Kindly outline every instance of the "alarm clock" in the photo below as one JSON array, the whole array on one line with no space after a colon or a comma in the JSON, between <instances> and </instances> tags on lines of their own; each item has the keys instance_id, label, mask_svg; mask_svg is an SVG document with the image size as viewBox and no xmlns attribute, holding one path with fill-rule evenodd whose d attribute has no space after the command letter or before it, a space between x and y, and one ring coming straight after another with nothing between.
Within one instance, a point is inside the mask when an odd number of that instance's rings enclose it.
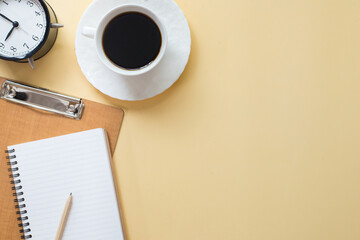
<instances>
[{"instance_id":1,"label":"alarm clock","mask_svg":"<svg viewBox=\"0 0 360 240\"><path fill-rule=\"evenodd\" d=\"M45 0L0 0L0 58L8 61L25 62L29 62L32 68L34 68L34 61L44 56L53 46L57 37L58 29L64 25L57 23L57 18L51 6Z\"/></svg>"}]
</instances>

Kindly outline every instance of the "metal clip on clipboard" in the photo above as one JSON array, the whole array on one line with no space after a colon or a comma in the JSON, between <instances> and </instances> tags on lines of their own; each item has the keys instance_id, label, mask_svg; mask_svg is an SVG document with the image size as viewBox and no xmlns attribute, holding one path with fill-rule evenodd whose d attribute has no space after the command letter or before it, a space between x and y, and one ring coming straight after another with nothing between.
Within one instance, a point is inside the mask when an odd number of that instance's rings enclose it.
<instances>
[{"instance_id":1,"label":"metal clip on clipboard","mask_svg":"<svg viewBox=\"0 0 360 240\"><path fill-rule=\"evenodd\" d=\"M16 103L23 105L41 110L50 112L62 115L71 118L80 120L83 112L84 106L82 99L80 99L49 91L44 89L41 89L21 84L6 80L3 84L0 91L0 98Z\"/></svg>"}]
</instances>

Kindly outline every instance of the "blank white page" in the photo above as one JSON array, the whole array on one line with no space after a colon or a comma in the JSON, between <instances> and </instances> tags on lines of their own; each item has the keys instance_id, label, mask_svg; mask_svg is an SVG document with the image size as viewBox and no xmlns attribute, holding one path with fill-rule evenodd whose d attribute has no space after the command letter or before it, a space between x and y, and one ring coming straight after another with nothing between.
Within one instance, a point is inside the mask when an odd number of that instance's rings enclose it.
<instances>
[{"instance_id":1,"label":"blank white page","mask_svg":"<svg viewBox=\"0 0 360 240\"><path fill-rule=\"evenodd\" d=\"M39 240L45 240L54 239L67 198L72 193L72 204L62 239L67 240L79 239L104 240L120 240L124 239L121 223L118 204L111 166L111 156L109 151L106 133L102 128L87 131L10 146L8 150L15 149L14 153L8 154L17 156L10 161L17 161L17 165L12 166L20 169L13 173L20 173L19 178L22 182L15 185L23 187L16 192L23 192L23 195L18 197L26 200L19 204L26 204L26 208L20 209L28 212L21 217L27 216L28 220L22 221L31 223L26 229L30 227L31 231L25 235L32 235L32 239Z\"/></svg>"}]
</instances>

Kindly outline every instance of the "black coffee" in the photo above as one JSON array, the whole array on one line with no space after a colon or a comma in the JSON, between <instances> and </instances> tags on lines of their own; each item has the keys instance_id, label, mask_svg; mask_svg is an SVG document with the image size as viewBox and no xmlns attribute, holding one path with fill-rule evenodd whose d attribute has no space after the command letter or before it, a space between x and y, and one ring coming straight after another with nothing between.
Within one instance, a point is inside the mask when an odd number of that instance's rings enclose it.
<instances>
[{"instance_id":1,"label":"black coffee","mask_svg":"<svg viewBox=\"0 0 360 240\"><path fill-rule=\"evenodd\" d=\"M112 19L105 28L102 41L103 48L106 55L113 63L122 68L129 69L129 70L144 67L153 61L158 55L162 43L160 30L153 20L144 14L136 12L126 12L128 13L121 14Z\"/></svg>"}]
</instances>

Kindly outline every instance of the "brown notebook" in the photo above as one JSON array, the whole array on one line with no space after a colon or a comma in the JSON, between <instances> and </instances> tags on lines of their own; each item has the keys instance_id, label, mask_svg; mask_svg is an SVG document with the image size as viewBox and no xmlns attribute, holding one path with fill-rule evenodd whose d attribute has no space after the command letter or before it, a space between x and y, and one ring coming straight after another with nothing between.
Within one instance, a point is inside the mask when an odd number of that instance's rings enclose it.
<instances>
[{"instance_id":1,"label":"brown notebook","mask_svg":"<svg viewBox=\"0 0 360 240\"><path fill-rule=\"evenodd\" d=\"M16 204L14 194L16 190L12 190L13 185L10 182L9 173L5 151L7 146L72 133L97 128L101 128L105 129L107 133L112 154L113 154L116 144L124 114L123 110L121 109L105 105L87 100L83 100L85 107L80 120L73 119L44 111L31 108L0 99L0 193L0 239L10 240L14 239L18 240L23 236L22 229L19 225L22 222L17 220L19 216L15 213L18 209L15 208ZM0 87L6 79L0 78Z\"/></svg>"}]
</instances>

